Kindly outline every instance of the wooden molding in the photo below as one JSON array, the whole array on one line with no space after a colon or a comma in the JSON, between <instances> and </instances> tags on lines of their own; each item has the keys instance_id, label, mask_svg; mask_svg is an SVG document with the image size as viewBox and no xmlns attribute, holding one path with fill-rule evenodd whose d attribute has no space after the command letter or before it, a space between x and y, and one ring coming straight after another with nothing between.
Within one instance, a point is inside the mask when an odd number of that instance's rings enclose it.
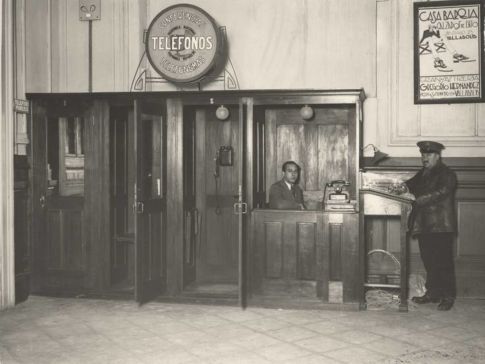
<instances>
[{"instance_id":1,"label":"wooden molding","mask_svg":"<svg viewBox=\"0 0 485 364\"><path fill-rule=\"evenodd\" d=\"M14 79L13 48L13 41L3 43L4 39L12 40L13 33L13 0L3 0L3 12L11 16L2 16L1 28L0 33L2 41L2 54L0 78L1 92L1 109L2 121L0 125L0 243L0 311L15 305L15 279L14 256L14 162L13 158L14 152L14 140L13 83Z\"/></svg>"}]
</instances>

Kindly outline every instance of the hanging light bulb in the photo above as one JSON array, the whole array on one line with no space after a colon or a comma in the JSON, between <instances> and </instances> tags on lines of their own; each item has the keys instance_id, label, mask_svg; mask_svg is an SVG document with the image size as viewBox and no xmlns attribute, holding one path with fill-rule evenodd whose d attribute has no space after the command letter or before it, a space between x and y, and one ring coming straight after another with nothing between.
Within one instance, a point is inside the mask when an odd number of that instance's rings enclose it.
<instances>
[{"instance_id":1,"label":"hanging light bulb","mask_svg":"<svg viewBox=\"0 0 485 364\"><path fill-rule=\"evenodd\" d=\"M223 105L222 105L218 107L216 111L216 118L222 121L226 120L229 117L230 113L228 109Z\"/></svg>"},{"instance_id":2,"label":"hanging light bulb","mask_svg":"<svg viewBox=\"0 0 485 364\"><path fill-rule=\"evenodd\" d=\"M300 113L301 117L305 120L309 120L314 116L314 112L311 106L305 105L300 109Z\"/></svg>"}]
</instances>

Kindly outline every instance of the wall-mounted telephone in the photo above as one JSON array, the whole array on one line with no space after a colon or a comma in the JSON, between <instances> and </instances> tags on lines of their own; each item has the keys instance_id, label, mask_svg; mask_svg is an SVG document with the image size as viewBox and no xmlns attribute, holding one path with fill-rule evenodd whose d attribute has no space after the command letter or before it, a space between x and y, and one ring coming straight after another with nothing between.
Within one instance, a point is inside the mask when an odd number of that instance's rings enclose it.
<instances>
[{"instance_id":1,"label":"wall-mounted telephone","mask_svg":"<svg viewBox=\"0 0 485 364\"><path fill-rule=\"evenodd\" d=\"M215 162L215 166L214 175L216 178L219 177L219 167L222 166L233 166L233 150L232 146L220 146L219 150L216 153L216 157L214 158Z\"/></svg>"},{"instance_id":2,"label":"wall-mounted telephone","mask_svg":"<svg viewBox=\"0 0 485 364\"><path fill-rule=\"evenodd\" d=\"M233 166L233 150L232 146L221 146L218 153L219 157L219 164L222 166Z\"/></svg>"},{"instance_id":3,"label":"wall-mounted telephone","mask_svg":"<svg viewBox=\"0 0 485 364\"><path fill-rule=\"evenodd\" d=\"M215 163L214 175L215 185L216 206L215 213L219 216L222 212L220 205L219 196L219 184L220 170L220 166L233 166L233 154L234 154L232 146L220 146L219 150L217 151L214 159Z\"/></svg>"}]
</instances>

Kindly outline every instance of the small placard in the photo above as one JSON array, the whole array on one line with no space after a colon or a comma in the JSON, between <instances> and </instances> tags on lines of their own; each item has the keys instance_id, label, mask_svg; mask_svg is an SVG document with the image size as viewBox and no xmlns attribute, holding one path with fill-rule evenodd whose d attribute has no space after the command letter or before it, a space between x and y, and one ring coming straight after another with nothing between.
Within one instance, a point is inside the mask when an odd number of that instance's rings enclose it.
<instances>
[{"instance_id":1,"label":"small placard","mask_svg":"<svg viewBox=\"0 0 485 364\"><path fill-rule=\"evenodd\" d=\"M29 101L24 99L14 99L14 111L18 113L22 113L27 114L29 113Z\"/></svg>"}]
</instances>

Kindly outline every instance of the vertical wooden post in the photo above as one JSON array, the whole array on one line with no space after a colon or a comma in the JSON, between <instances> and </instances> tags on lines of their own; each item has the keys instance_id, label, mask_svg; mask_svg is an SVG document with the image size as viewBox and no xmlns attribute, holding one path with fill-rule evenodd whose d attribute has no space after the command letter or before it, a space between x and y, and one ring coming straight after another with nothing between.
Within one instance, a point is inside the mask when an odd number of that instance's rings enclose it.
<instances>
[{"instance_id":1,"label":"vertical wooden post","mask_svg":"<svg viewBox=\"0 0 485 364\"><path fill-rule=\"evenodd\" d=\"M183 257L183 169L183 105L181 99L167 99L167 149L169 152L167 155L167 252L167 294L171 296L177 295L182 289Z\"/></svg>"},{"instance_id":2,"label":"vertical wooden post","mask_svg":"<svg viewBox=\"0 0 485 364\"><path fill-rule=\"evenodd\" d=\"M109 105L104 101L95 101L85 122L85 188L84 192L85 200L85 218L87 253L87 276L86 287L98 290L106 289L109 284L110 278L110 189L109 146Z\"/></svg>"}]
</instances>

